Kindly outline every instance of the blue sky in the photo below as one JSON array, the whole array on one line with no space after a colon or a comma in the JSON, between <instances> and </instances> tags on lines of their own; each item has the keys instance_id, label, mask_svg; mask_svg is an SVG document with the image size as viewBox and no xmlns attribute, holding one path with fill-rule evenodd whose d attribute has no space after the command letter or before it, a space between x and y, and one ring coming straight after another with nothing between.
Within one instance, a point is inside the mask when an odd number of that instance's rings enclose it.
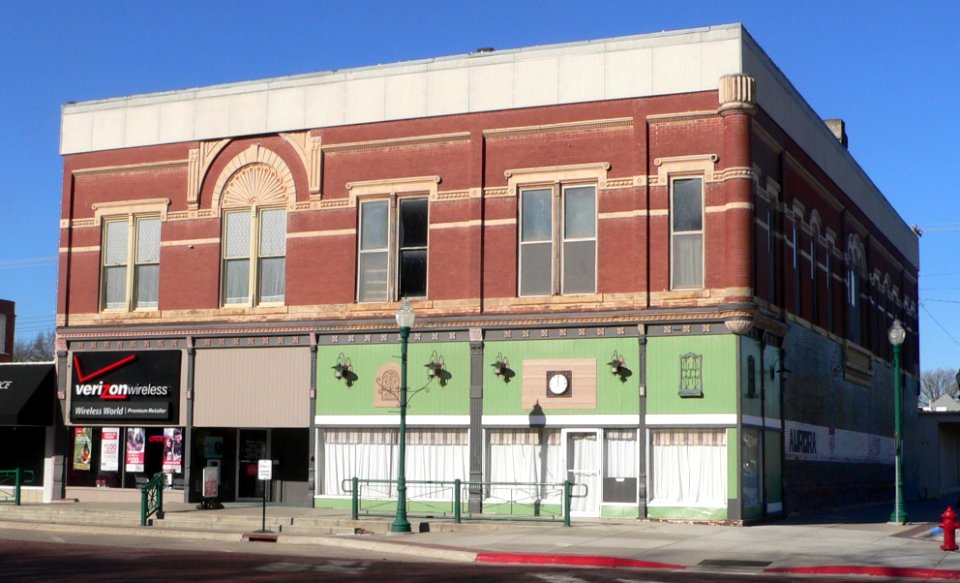
<instances>
[{"instance_id":1,"label":"blue sky","mask_svg":"<svg viewBox=\"0 0 960 583\"><path fill-rule=\"evenodd\" d=\"M63 103L472 52L479 47L510 48L741 22L822 118L845 119L852 154L909 224L928 227L921 241L921 368L960 368L960 266L952 262L960 244L960 189L957 185L960 77L956 72L960 56L960 1L817 1L791 2L715 1L459 1L383 2L367 1L124 1L70 2L4 0L0 10L0 297L17 302L17 337L24 340L55 326L56 264L63 163L58 153L60 108Z\"/></svg>"}]
</instances>

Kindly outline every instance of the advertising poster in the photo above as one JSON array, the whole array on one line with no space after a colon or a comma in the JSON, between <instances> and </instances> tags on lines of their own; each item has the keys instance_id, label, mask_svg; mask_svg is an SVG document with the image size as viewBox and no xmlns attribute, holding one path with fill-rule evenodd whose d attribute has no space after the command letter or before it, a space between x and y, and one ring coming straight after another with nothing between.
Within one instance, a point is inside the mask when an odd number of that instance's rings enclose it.
<instances>
[{"instance_id":1,"label":"advertising poster","mask_svg":"<svg viewBox=\"0 0 960 583\"><path fill-rule=\"evenodd\" d=\"M182 456L183 452L182 431L180 428L164 428L164 437L163 471L169 473L181 473Z\"/></svg>"},{"instance_id":2,"label":"advertising poster","mask_svg":"<svg viewBox=\"0 0 960 583\"><path fill-rule=\"evenodd\" d=\"M127 428L126 441L126 461L125 468L127 472L144 472L144 460L145 430L142 428Z\"/></svg>"},{"instance_id":3,"label":"advertising poster","mask_svg":"<svg viewBox=\"0 0 960 583\"><path fill-rule=\"evenodd\" d=\"M74 427L75 436L73 462L73 469L81 471L89 471L92 454L92 428L88 427Z\"/></svg>"},{"instance_id":4,"label":"advertising poster","mask_svg":"<svg viewBox=\"0 0 960 583\"><path fill-rule=\"evenodd\" d=\"M101 434L101 448L100 471L105 472L117 472L119 469L119 435L120 429L115 427L103 427Z\"/></svg>"}]
</instances>

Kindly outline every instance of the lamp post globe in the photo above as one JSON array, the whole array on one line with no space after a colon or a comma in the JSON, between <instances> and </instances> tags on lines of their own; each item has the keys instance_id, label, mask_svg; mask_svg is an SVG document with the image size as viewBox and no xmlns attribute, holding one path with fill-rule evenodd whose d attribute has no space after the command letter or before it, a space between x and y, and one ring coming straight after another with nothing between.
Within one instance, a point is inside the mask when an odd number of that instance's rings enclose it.
<instances>
[{"instance_id":1,"label":"lamp post globe","mask_svg":"<svg viewBox=\"0 0 960 583\"><path fill-rule=\"evenodd\" d=\"M407 347L410 330L415 320L415 312L405 297L395 315L399 328L401 344L401 380L399 400L400 414L397 489L397 506L395 519L390 528L390 533L411 533L411 526L407 518L406 503L405 452L407 393Z\"/></svg>"},{"instance_id":2,"label":"lamp post globe","mask_svg":"<svg viewBox=\"0 0 960 583\"><path fill-rule=\"evenodd\" d=\"M895 474L895 503L894 510L890 517L889 522L893 524L905 524L907 520L903 499L902 448L902 432L901 403L902 399L900 377L900 347L906 338L906 333L899 319L895 319L888 332L888 339L892 346L893 358L894 422Z\"/></svg>"}]
</instances>

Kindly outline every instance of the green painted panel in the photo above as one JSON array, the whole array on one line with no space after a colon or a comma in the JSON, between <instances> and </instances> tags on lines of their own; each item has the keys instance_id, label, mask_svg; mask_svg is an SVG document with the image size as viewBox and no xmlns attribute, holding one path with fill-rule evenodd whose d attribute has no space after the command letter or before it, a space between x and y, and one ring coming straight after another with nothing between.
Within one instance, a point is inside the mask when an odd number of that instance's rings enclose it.
<instances>
[{"instance_id":1,"label":"green painted panel","mask_svg":"<svg viewBox=\"0 0 960 583\"><path fill-rule=\"evenodd\" d=\"M639 414L638 382L636 375L638 370L639 346L637 338L582 338L527 341L496 341L486 343L484 349L484 415L525 415L531 412L522 408L522 392L523 362L527 359L551 359L594 358L597 362L597 405L595 409L549 409L549 415L618 414ZM608 365L615 350L625 357L625 367L632 373L623 381L611 373ZM499 353L508 359L515 376L508 382L495 375L493 365Z\"/></svg>"},{"instance_id":2,"label":"green painted panel","mask_svg":"<svg viewBox=\"0 0 960 583\"><path fill-rule=\"evenodd\" d=\"M760 353L760 341L743 336L740 341L740 356L739 360L741 373L740 383L741 409L743 415L758 417L764 415L768 418L778 419L780 415L780 405L781 365L779 361L779 351L776 347L770 346L765 347L762 360ZM751 358L753 359L754 377L754 393L750 394L750 378L749 371Z\"/></svg>"},{"instance_id":3,"label":"green painted panel","mask_svg":"<svg viewBox=\"0 0 960 583\"><path fill-rule=\"evenodd\" d=\"M736 413L738 400L737 361L737 336L731 335L660 337L650 338L648 342L647 401L649 414L697 414ZM681 356L690 353L702 355L703 397L683 397L679 396Z\"/></svg>"},{"instance_id":4,"label":"green painted panel","mask_svg":"<svg viewBox=\"0 0 960 583\"><path fill-rule=\"evenodd\" d=\"M639 516L639 508L635 505L601 505L601 518L637 519Z\"/></svg>"},{"instance_id":5,"label":"green painted panel","mask_svg":"<svg viewBox=\"0 0 960 583\"><path fill-rule=\"evenodd\" d=\"M648 517L653 519L686 520L727 520L727 508L721 508L678 507L658 507L648 507Z\"/></svg>"},{"instance_id":6,"label":"green painted panel","mask_svg":"<svg viewBox=\"0 0 960 583\"><path fill-rule=\"evenodd\" d=\"M764 403L765 417L773 419L780 419L781 414L780 411L782 375L787 374L782 371L783 365L780 361L779 349L767 346L765 350L764 361L766 370ZM771 369L773 373L771 376Z\"/></svg>"},{"instance_id":7,"label":"green painted panel","mask_svg":"<svg viewBox=\"0 0 960 583\"><path fill-rule=\"evenodd\" d=\"M485 503L483 506L483 514L511 516L538 516L546 518L556 517L558 520L562 518L562 510L560 504L541 504L536 507L532 504L490 503Z\"/></svg>"},{"instance_id":8,"label":"green painted panel","mask_svg":"<svg viewBox=\"0 0 960 583\"><path fill-rule=\"evenodd\" d=\"M765 431L765 484L768 503L779 503L783 501L782 486L782 450L780 442L781 436L779 432L773 431Z\"/></svg>"},{"instance_id":9,"label":"green painted panel","mask_svg":"<svg viewBox=\"0 0 960 583\"><path fill-rule=\"evenodd\" d=\"M728 461L727 474L728 481L727 492L728 499L739 499L739 480L740 476L739 467L739 431L735 428L728 428L726 432Z\"/></svg>"},{"instance_id":10,"label":"green painted panel","mask_svg":"<svg viewBox=\"0 0 960 583\"><path fill-rule=\"evenodd\" d=\"M397 407L375 407L376 378L378 370L386 363L400 363L400 344L390 344L322 346L317 348L317 404L316 411L318 415L396 415ZM469 342L453 343L412 343L408 345L408 415L469 415L470 357ZM443 358L448 376L443 387L437 378L430 380L424 365L429 362L434 351ZM350 359L356 379L349 386L345 380L337 380L332 369L341 354Z\"/></svg>"},{"instance_id":11,"label":"green painted panel","mask_svg":"<svg viewBox=\"0 0 960 583\"><path fill-rule=\"evenodd\" d=\"M748 337L740 337L740 365L741 377L739 382L741 401L741 415L759 417L761 414L761 383L766 381L761 370L760 346L759 341ZM751 388L750 375L751 366L753 371L753 383Z\"/></svg>"}]
</instances>

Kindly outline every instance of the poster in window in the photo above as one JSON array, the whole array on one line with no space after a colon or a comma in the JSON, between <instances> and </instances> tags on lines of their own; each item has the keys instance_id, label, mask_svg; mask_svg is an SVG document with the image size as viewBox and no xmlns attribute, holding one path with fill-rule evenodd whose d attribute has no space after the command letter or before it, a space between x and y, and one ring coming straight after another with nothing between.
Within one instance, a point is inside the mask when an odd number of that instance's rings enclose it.
<instances>
[{"instance_id":1,"label":"poster in window","mask_svg":"<svg viewBox=\"0 0 960 583\"><path fill-rule=\"evenodd\" d=\"M80 471L89 471L92 454L92 428L88 427L75 427L75 433L73 463L73 469Z\"/></svg>"},{"instance_id":2,"label":"poster in window","mask_svg":"<svg viewBox=\"0 0 960 583\"><path fill-rule=\"evenodd\" d=\"M164 436L163 471L169 473L181 473L182 459L183 446L182 439L183 437L181 428L164 428Z\"/></svg>"},{"instance_id":3,"label":"poster in window","mask_svg":"<svg viewBox=\"0 0 960 583\"><path fill-rule=\"evenodd\" d=\"M127 428L126 439L126 461L125 468L127 472L144 472L144 457L145 432L144 428Z\"/></svg>"},{"instance_id":4,"label":"poster in window","mask_svg":"<svg viewBox=\"0 0 960 583\"><path fill-rule=\"evenodd\" d=\"M104 427L101 431L101 448L100 471L105 472L117 472L119 469L119 435L120 429L115 427Z\"/></svg>"}]
</instances>

